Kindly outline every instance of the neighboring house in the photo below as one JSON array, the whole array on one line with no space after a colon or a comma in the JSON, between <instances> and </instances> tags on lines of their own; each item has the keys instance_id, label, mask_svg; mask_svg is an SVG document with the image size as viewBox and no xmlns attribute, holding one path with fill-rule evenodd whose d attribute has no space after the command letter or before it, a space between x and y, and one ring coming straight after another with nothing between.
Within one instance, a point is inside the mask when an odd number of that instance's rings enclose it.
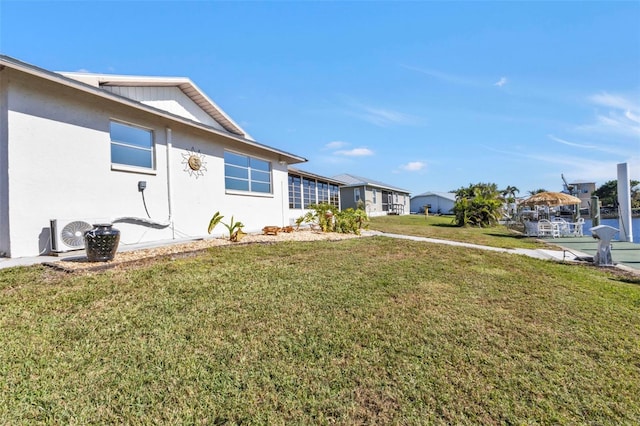
<instances>
[{"instance_id":1,"label":"neighboring house","mask_svg":"<svg viewBox=\"0 0 640 426\"><path fill-rule=\"evenodd\" d=\"M353 208L357 208L359 200L362 202L368 215L373 216L378 216L390 214L409 214L409 201L410 195L409 191L391 186L387 184L362 177L348 174L342 174L333 177L333 179L344 182L340 189L342 209Z\"/></svg>"},{"instance_id":2,"label":"neighboring house","mask_svg":"<svg viewBox=\"0 0 640 426\"><path fill-rule=\"evenodd\" d=\"M74 225L110 221L121 231L121 245L206 236L209 220L217 210L225 216L224 223L232 216L245 224L245 232L259 231L265 225L288 225L288 165L307 161L302 157L256 142L187 78L99 75L83 73L55 73L0 55L0 256L13 257L32 256L49 252L53 242L60 251L67 248L64 238L81 237ZM212 234L221 235L227 230L219 225Z\"/></svg>"},{"instance_id":3,"label":"neighboring house","mask_svg":"<svg viewBox=\"0 0 640 426\"><path fill-rule=\"evenodd\" d=\"M288 182L289 204L289 216L288 221L289 225L293 225L298 218L305 215L309 211L308 206L314 204L327 203L335 206L337 212L340 210L340 191L339 187L343 182L290 167L289 168Z\"/></svg>"},{"instance_id":4,"label":"neighboring house","mask_svg":"<svg viewBox=\"0 0 640 426\"><path fill-rule=\"evenodd\" d=\"M571 189L571 194L581 199L581 203L580 208L589 208L590 206L592 193L596 190L596 184L593 182L576 182L574 183L570 183L569 186Z\"/></svg>"},{"instance_id":5,"label":"neighboring house","mask_svg":"<svg viewBox=\"0 0 640 426\"><path fill-rule=\"evenodd\" d=\"M429 205L429 213L436 214L447 214L452 213L456 199L455 193L445 192L426 192L410 198L410 209L412 213L425 213L425 206Z\"/></svg>"}]
</instances>

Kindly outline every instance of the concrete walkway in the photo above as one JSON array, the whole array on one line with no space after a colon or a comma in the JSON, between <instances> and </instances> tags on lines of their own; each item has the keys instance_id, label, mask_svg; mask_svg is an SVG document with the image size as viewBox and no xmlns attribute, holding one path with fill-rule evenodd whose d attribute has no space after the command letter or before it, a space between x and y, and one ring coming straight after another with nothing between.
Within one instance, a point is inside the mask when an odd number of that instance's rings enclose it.
<instances>
[{"instance_id":1,"label":"concrete walkway","mask_svg":"<svg viewBox=\"0 0 640 426\"><path fill-rule=\"evenodd\" d=\"M361 235L372 236L383 236L392 238L403 239L433 243L472 248L500 252L524 255L535 258L549 260L570 261L574 261L583 256L588 256L587 254L578 252L572 253L565 253L561 250L529 249L517 248L511 249L494 247L446 240L397 234L385 233L377 231L364 231Z\"/></svg>"},{"instance_id":2,"label":"concrete walkway","mask_svg":"<svg viewBox=\"0 0 640 426\"><path fill-rule=\"evenodd\" d=\"M37 264L50 263L54 263L67 258L72 258L85 255L85 249L60 253L57 256L45 255L31 257L9 258L0 258L0 269L21 266L29 266ZM165 240L148 243L144 243L127 245L121 244L118 248L118 252L122 252L173 245L203 239L201 238L197 238L195 239L179 239Z\"/></svg>"},{"instance_id":3,"label":"concrete walkway","mask_svg":"<svg viewBox=\"0 0 640 426\"><path fill-rule=\"evenodd\" d=\"M364 231L362 235L373 236L382 236L394 238L457 246L522 255L545 260L551 260L561 262L591 262L597 248L597 241L591 237L555 239L546 239L545 242L559 246L560 250L534 249L526 249L520 248L510 249L493 247L431 238L385 233L377 231ZM612 257L616 267L633 273L640 274L640 245L631 243L613 242ZM624 255L624 263L619 259Z\"/></svg>"}]
</instances>

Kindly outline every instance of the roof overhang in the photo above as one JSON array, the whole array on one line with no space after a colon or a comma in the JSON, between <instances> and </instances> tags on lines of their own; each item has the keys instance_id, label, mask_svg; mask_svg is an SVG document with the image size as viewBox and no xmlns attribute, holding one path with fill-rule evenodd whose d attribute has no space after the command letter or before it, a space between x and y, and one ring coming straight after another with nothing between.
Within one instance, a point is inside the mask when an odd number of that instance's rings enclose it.
<instances>
[{"instance_id":1,"label":"roof overhang","mask_svg":"<svg viewBox=\"0 0 640 426\"><path fill-rule=\"evenodd\" d=\"M248 139L252 139L242 128L229 117L226 113L189 79L185 77L161 77L117 75L68 72L58 72L63 76L78 80L96 87L107 86L142 87L177 87L197 105L219 123L224 128L231 133L244 137Z\"/></svg>"},{"instance_id":2,"label":"roof overhang","mask_svg":"<svg viewBox=\"0 0 640 426\"><path fill-rule=\"evenodd\" d=\"M325 176L319 175L305 171L292 167L288 167L288 171L290 174L294 174L313 179L325 181L329 183L333 183L339 186L344 186L345 184L344 182L331 178Z\"/></svg>"},{"instance_id":3,"label":"roof overhang","mask_svg":"<svg viewBox=\"0 0 640 426\"><path fill-rule=\"evenodd\" d=\"M160 117L192 127L262 150L278 155L279 160L291 164L306 162L305 158L259 143L238 134L223 131L168 112L101 89L92 84L68 77L62 74L46 70L23 62L4 55L0 55L0 71L6 67L58 84L107 100L131 107ZM210 107L215 107L214 103L207 98L190 80L179 78L172 82L172 78L164 79L168 85L175 85L178 80L188 90L196 91L190 95L186 92L192 99L200 97L200 102L204 103L209 102Z\"/></svg>"}]
</instances>

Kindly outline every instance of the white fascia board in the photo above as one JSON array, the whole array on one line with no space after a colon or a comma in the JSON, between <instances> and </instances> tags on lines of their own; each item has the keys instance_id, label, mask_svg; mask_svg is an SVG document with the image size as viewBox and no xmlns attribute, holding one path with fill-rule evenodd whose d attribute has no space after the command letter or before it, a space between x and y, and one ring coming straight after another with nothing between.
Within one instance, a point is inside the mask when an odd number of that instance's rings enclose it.
<instances>
[{"instance_id":1,"label":"white fascia board","mask_svg":"<svg viewBox=\"0 0 640 426\"><path fill-rule=\"evenodd\" d=\"M336 184L341 187L345 186L343 181L338 180L328 177L316 174L302 170L292 167L288 167L288 173L318 180L327 181L325 182Z\"/></svg>"},{"instance_id":2,"label":"white fascia board","mask_svg":"<svg viewBox=\"0 0 640 426\"><path fill-rule=\"evenodd\" d=\"M147 86L156 87L177 87L190 98L196 104L224 127L232 133L241 135L250 140L255 140L243 129L212 100L192 81L186 77L164 77L100 74L69 72L58 72L63 76L78 80L96 87L104 85L109 86L124 86L143 87Z\"/></svg>"},{"instance_id":3,"label":"white fascia board","mask_svg":"<svg viewBox=\"0 0 640 426\"><path fill-rule=\"evenodd\" d=\"M301 163L308 161L305 158L261 144L253 140L219 130L157 108L140 103L125 97L110 93L99 88L63 75L33 66L0 54L0 67L8 67L24 73L75 89L104 99L118 103L159 116L166 119L200 129L216 135L276 154L284 161L290 164Z\"/></svg>"}]
</instances>

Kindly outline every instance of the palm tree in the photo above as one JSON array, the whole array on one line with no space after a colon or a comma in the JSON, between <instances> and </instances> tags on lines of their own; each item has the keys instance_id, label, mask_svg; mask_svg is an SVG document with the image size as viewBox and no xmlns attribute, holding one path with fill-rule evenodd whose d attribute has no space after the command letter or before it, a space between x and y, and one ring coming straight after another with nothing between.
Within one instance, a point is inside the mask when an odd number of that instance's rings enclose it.
<instances>
[{"instance_id":1,"label":"palm tree","mask_svg":"<svg viewBox=\"0 0 640 426\"><path fill-rule=\"evenodd\" d=\"M528 191L529 195L534 195L543 192L549 192L545 189L541 188L541 189L532 190Z\"/></svg>"},{"instance_id":2,"label":"palm tree","mask_svg":"<svg viewBox=\"0 0 640 426\"><path fill-rule=\"evenodd\" d=\"M464 226L468 225L486 227L496 225L501 217L502 209L502 202L499 191L496 184L488 183L478 183L455 191L456 197L456 201L454 205L455 222L460 226Z\"/></svg>"},{"instance_id":3,"label":"palm tree","mask_svg":"<svg viewBox=\"0 0 640 426\"><path fill-rule=\"evenodd\" d=\"M503 199L507 205L506 210L507 208L507 216L515 212L516 193L518 193L521 191L517 187L508 185L502 192Z\"/></svg>"},{"instance_id":4,"label":"palm tree","mask_svg":"<svg viewBox=\"0 0 640 426\"><path fill-rule=\"evenodd\" d=\"M516 194L520 192L520 191L517 187L513 186L508 186L503 190L502 191L502 195L504 198L506 202L511 203L515 202Z\"/></svg>"}]
</instances>

